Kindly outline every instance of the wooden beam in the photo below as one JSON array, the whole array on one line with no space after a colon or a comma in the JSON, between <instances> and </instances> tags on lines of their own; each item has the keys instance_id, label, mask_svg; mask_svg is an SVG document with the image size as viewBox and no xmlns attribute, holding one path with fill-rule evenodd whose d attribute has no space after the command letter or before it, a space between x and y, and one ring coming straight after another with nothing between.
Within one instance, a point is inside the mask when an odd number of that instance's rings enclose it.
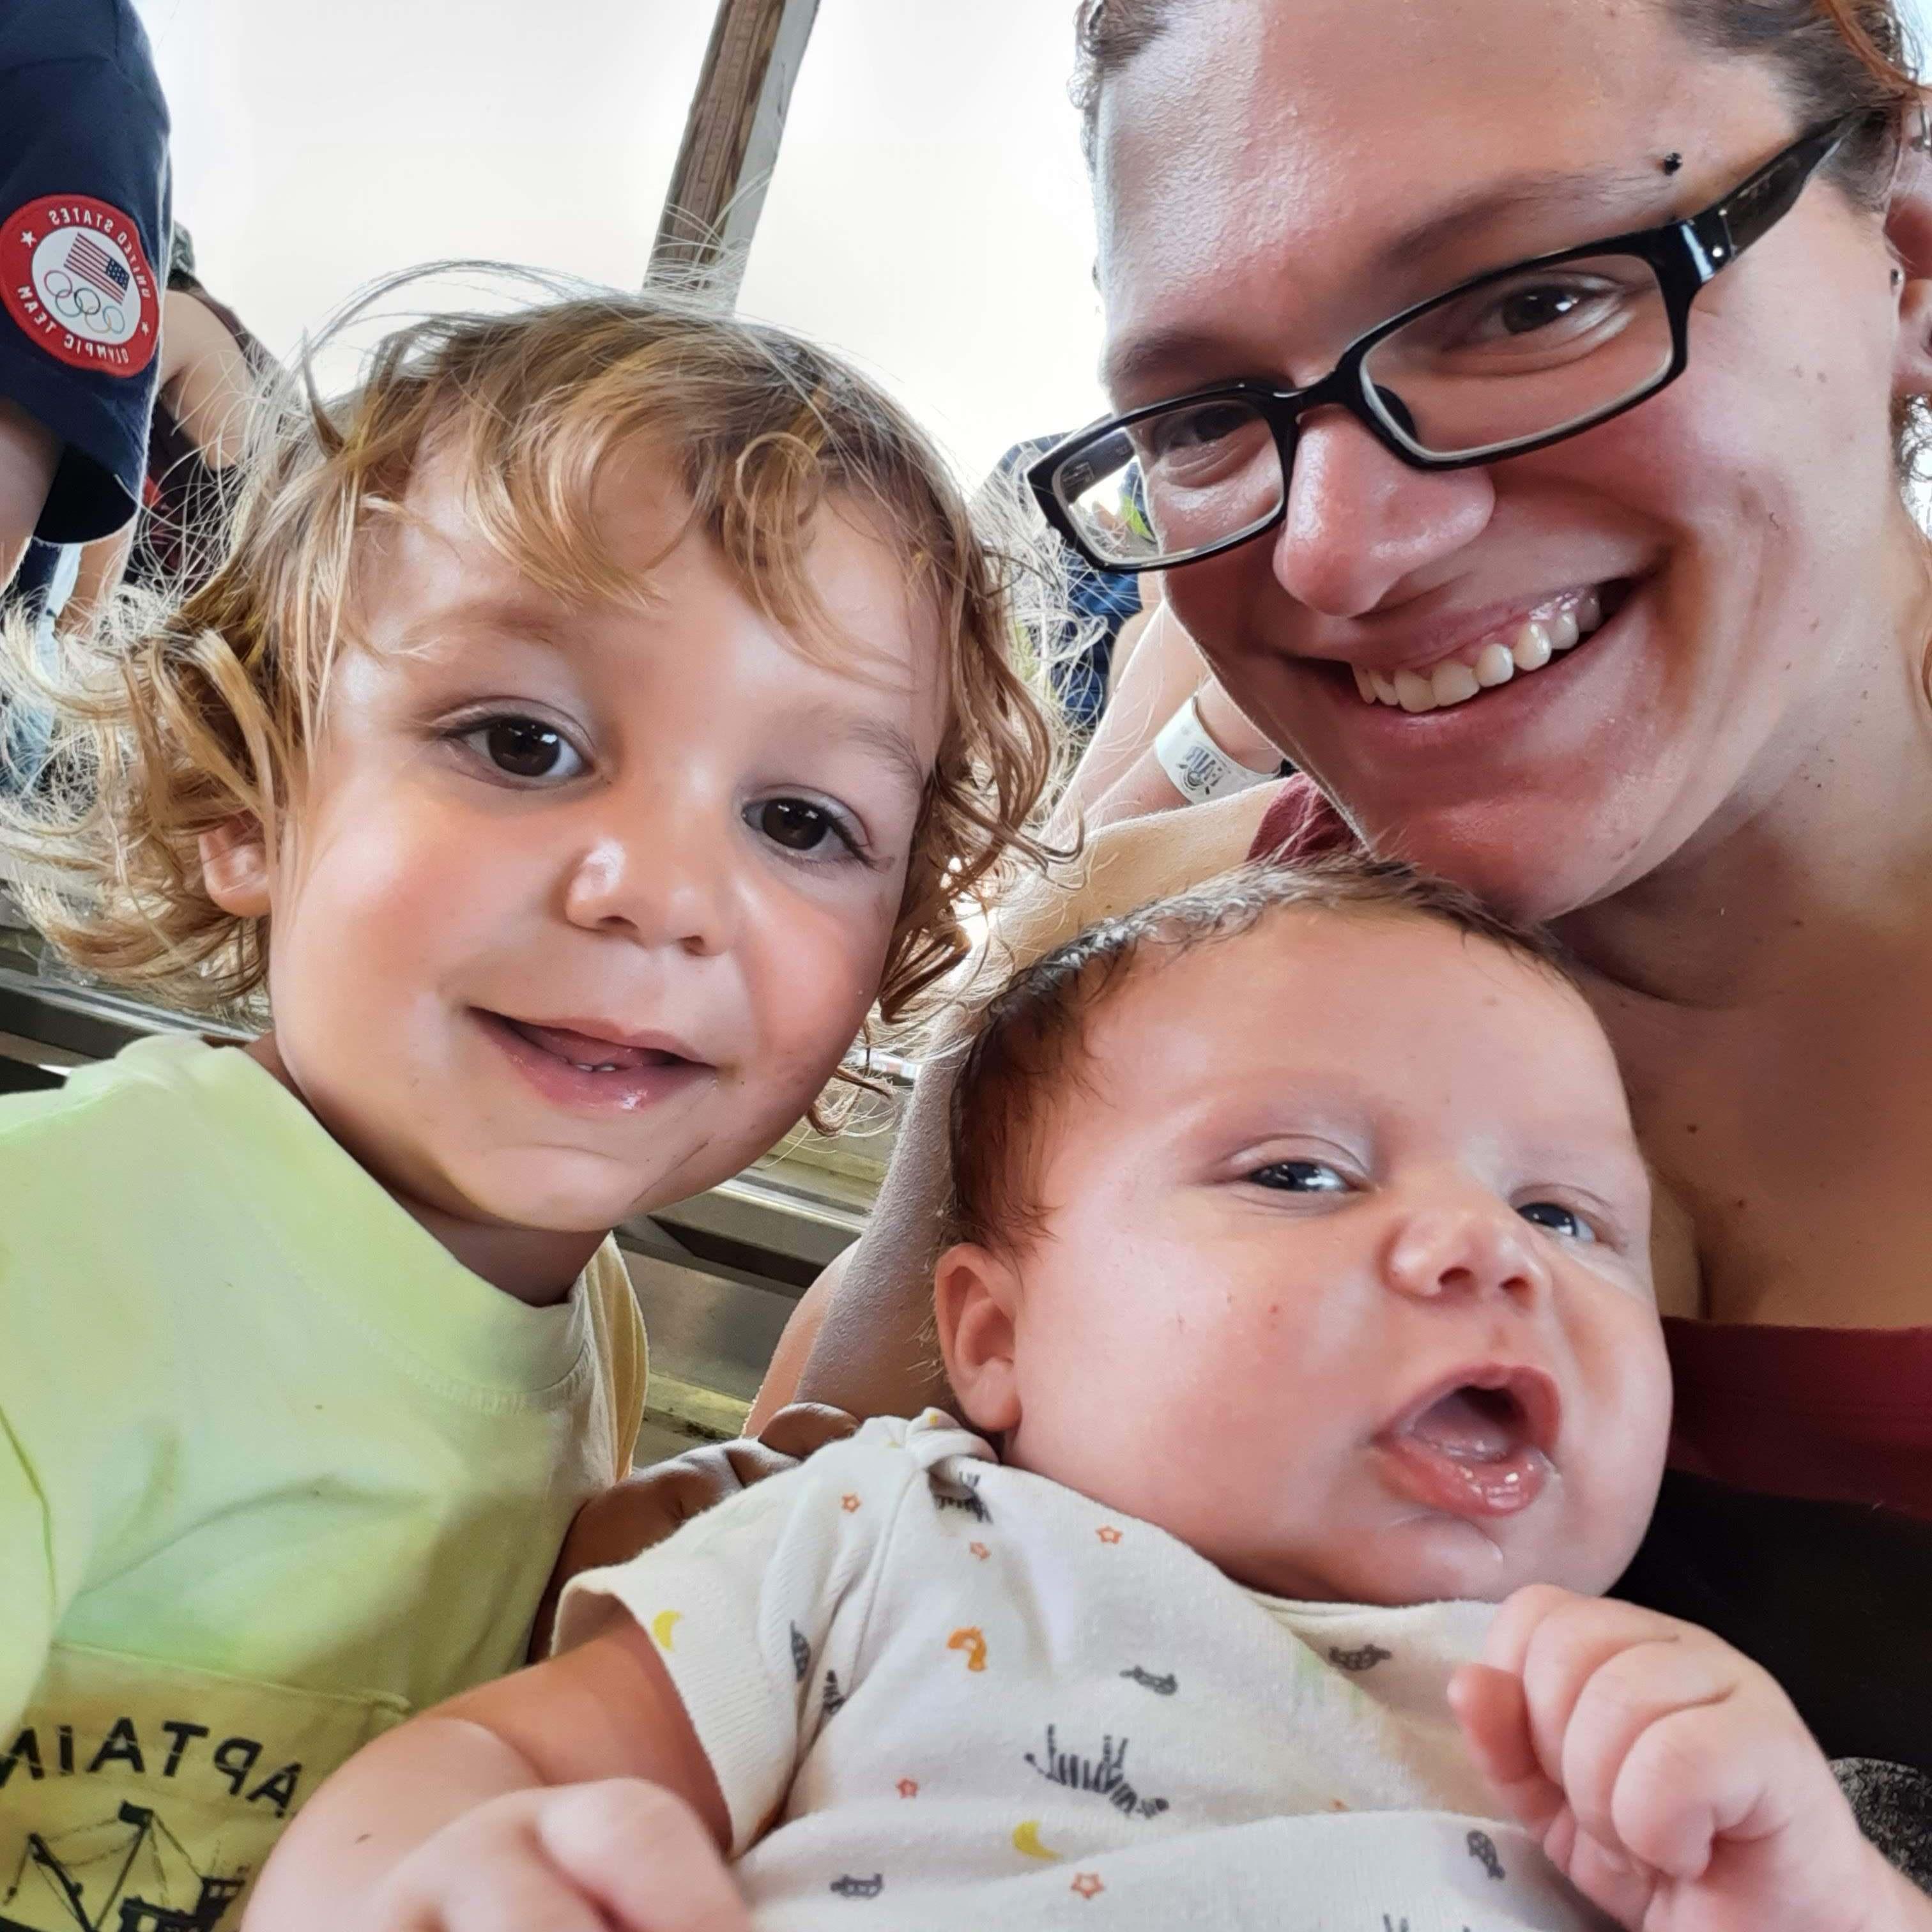
<instances>
[{"instance_id":1,"label":"wooden beam","mask_svg":"<svg viewBox=\"0 0 1932 1932\"><path fill-rule=\"evenodd\" d=\"M652 250L649 280L700 286L727 304L735 301L778 153L791 92L818 12L819 0L720 0L711 38Z\"/></svg>"}]
</instances>

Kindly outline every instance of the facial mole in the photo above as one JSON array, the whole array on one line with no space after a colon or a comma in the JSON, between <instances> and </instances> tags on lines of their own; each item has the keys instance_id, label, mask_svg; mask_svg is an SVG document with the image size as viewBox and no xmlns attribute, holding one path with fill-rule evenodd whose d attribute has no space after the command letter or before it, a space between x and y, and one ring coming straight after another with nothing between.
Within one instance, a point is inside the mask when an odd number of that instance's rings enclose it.
<instances>
[{"instance_id":1,"label":"facial mole","mask_svg":"<svg viewBox=\"0 0 1932 1932\"><path fill-rule=\"evenodd\" d=\"M1660 164L1663 172L1667 176L1673 175L1680 170L1684 164L1682 154L1673 151L1663 157Z\"/></svg>"}]
</instances>

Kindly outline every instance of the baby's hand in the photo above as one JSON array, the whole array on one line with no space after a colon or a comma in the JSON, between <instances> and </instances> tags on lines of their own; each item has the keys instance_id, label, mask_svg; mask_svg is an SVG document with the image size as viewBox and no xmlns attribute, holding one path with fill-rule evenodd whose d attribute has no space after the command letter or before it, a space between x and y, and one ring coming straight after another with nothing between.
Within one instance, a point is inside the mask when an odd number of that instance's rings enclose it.
<instances>
[{"instance_id":1,"label":"baby's hand","mask_svg":"<svg viewBox=\"0 0 1932 1932\"><path fill-rule=\"evenodd\" d=\"M1862 1836L1822 1753L1778 1685L1760 1667L1707 1631L1627 1604L1537 1585L1516 1592L1498 1613L1481 1663L1457 1672L1450 1697L1476 1757L1511 1814L1539 1838L1549 1858L1586 1898L1635 1932L1872 1932L1879 1926L1932 1924L1932 1903L1918 1918L1912 1891Z\"/></svg>"},{"instance_id":2,"label":"baby's hand","mask_svg":"<svg viewBox=\"0 0 1932 1932\"><path fill-rule=\"evenodd\" d=\"M396 1868L377 1895L370 1932L749 1932L750 1918L712 1839L694 1812L672 1792L639 1780L620 1780L518 1792L484 1804L436 1834Z\"/></svg>"}]
</instances>

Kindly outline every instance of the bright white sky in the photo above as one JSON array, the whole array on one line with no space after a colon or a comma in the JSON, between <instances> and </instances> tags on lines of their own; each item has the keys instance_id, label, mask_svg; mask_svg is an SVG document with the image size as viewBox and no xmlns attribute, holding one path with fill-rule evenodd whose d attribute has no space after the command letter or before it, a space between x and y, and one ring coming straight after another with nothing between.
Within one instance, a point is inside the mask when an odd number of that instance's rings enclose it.
<instances>
[{"instance_id":1,"label":"bright white sky","mask_svg":"<svg viewBox=\"0 0 1932 1932\"><path fill-rule=\"evenodd\" d=\"M431 258L472 256L520 261L624 285L640 279L714 12L710 0L140 0L174 115L177 211L194 232L203 278L280 352L370 278ZM1074 116L1065 98L1073 0L823 0L743 292L746 312L800 327L851 352L902 394L976 477L1016 441L1077 426L1102 406L1094 375L1100 326L1090 277L1094 238ZM1922 23L1932 20L1932 0L1906 0Z\"/></svg>"},{"instance_id":2,"label":"bright white sky","mask_svg":"<svg viewBox=\"0 0 1932 1932\"><path fill-rule=\"evenodd\" d=\"M202 279L278 351L285 351L367 280L424 260L472 256L527 262L622 285L640 280L714 11L708 0L139 0L174 116L176 212L193 231ZM1067 80L1072 0L822 0L742 295L746 312L796 326L848 350L904 396L974 477L1020 440L1076 427L1101 409L1091 221Z\"/></svg>"}]
</instances>

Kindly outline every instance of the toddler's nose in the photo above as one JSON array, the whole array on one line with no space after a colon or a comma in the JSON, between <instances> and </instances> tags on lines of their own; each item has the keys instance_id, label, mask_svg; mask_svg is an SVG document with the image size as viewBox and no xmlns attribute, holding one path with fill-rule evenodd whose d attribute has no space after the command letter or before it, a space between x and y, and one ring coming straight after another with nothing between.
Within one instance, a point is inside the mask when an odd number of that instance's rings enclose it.
<instances>
[{"instance_id":1,"label":"toddler's nose","mask_svg":"<svg viewBox=\"0 0 1932 1932\"><path fill-rule=\"evenodd\" d=\"M624 935L650 946L674 946L702 956L724 952L731 940L733 868L718 843L669 814L653 826L648 838L610 835L599 838L575 861L566 888L566 914L572 925Z\"/></svg>"},{"instance_id":2,"label":"toddler's nose","mask_svg":"<svg viewBox=\"0 0 1932 1932\"><path fill-rule=\"evenodd\" d=\"M1547 1264L1528 1225L1499 1201L1495 1204L1432 1207L1413 1212L1395 1229L1385 1253L1384 1270L1388 1285L1399 1292L1426 1300L1457 1294L1503 1294L1532 1305L1548 1294L1551 1282Z\"/></svg>"}]
</instances>

